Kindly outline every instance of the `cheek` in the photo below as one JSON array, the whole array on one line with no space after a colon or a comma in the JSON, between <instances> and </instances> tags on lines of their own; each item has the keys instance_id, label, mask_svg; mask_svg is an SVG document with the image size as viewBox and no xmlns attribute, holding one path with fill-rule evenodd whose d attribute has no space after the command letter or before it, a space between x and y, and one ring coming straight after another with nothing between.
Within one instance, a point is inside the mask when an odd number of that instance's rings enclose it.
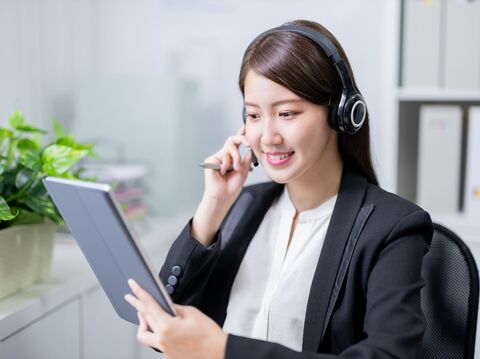
<instances>
[{"instance_id":1,"label":"cheek","mask_svg":"<svg viewBox=\"0 0 480 359\"><path fill-rule=\"evenodd\" d=\"M298 148L303 148L307 147L314 141L318 138L318 131L315 129L310 129L303 127L303 128L299 126L291 129L286 135L286 138L290 145L294 146Z\"/></svg>"},{"instance_id":2,"label":"cheek","mask_svg":"<svg viewBox=\"0 0 480 359\"><path fill-rule=\"evenodd\" d=\"M245 137L249 143L253 148L257 148L260 144L261 133L258 129L253 126L247 126L246 128Z\"/></svg>"},{"instance_id":3,"label":"cheek","mask_svg":"<svg viewBox=\"0 0 480 359\"><path fill-rule=\"evenodd\" d=\"M289 138L290 145L296 148L304 154L313 154L318 152L318 150L322 150L328 142L328 140L331 134L331 129L328 127L320 126L316 125L307 127L299 128L291 132Z\"/></svg>"}]
</instances>

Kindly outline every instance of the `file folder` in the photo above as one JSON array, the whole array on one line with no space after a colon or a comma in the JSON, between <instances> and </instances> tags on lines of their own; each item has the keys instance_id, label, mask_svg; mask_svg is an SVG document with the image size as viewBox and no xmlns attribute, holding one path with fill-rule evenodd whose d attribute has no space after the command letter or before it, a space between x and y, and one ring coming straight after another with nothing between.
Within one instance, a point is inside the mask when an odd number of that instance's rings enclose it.
<instances>
[{"instance_id":1,"label":"file folder","mask_svg":"<svg viewBox=\"0 0 480 359\"><path fill-rule=\"evenodd\" d=\"M466 159L466 180L464 198L464 212L469 217L480 219L480 106L474 106L469 109L468 123L468 127Z\"/></svg>"},{"instance_id":2,"label":"file folder","mask_svg":"<svg viewBox=\"0 0 480 359\"><path fill-rule=\"evenodd\" d=\"M402 86L407 87L424 88L439 87L440 83L439 79L440 71L441 13L441 0L424 1L414 0L404 0L403 33L402 70Z\"/></svg>"},{"instance_id":3,"label":"file folder","mask_svg":"<svg viewBox=\"0 0 480 359\"><path fill-rule=\"evenodd\" d=\"M447 88L462 89L480 89L480 1L454 0L446 0L445 19L445 49L444 86Z\"/></svg>"},{"instance_id":4,"label":"file folder","mask_svg":"<svg viewBox=\"0 0 480 359\"><path fill-rule=\"evenodd\" d=\"M426 210L434 212L454 213L459 211L460 187L462 123L462 110L461 106L437 105L425 105L420 107L419 159L418 163L419 167L417 173L417 203Z\"/></svg>"}]
</instances>

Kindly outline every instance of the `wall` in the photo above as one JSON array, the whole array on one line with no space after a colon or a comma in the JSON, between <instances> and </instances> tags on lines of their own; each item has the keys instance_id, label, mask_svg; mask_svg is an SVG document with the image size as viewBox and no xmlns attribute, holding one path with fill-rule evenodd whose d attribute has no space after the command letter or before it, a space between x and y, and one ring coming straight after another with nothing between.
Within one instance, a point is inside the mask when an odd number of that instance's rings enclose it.
<instances>
[{"instance_id":1,"label":"wall","mask_svg":"<svg viewBox=\"0 0 480 359\"><path fill-rule=\"evenodd\" d=\"M80 139L98 141L98 147L107 159L142 162L149 166L152 174L148 183L151 193L151 203L160 214L172 214L194 206L200 197L203 185L202 176L198 163L221 146L227 136L239 129L242 98L236 85L241 58L248 43L259 33L268 28L296 18L307 18L324 24L338 37L350 58L359 86L367 100L372 121L372 145L374 158L381 182L389 190L395 189L396 132L394 94L397 77L397 39L399 15L398 2L381 0L299 1L227 1L87 0L83 1L45 0L2 0L0 5L0 116L2 123L16 106L23 109L29 121L47 127L53 115ZM249 178L249 183L267 179L262 169L256 169Z\"/></svg>"}]
</instances>

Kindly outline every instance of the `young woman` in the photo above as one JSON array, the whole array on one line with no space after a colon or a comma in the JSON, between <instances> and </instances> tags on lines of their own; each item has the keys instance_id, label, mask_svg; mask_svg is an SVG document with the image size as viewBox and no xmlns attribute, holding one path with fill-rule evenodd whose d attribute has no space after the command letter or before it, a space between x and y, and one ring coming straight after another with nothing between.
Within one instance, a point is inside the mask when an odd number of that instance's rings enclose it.
<instances>
[{"instance_id":1,"label":"young woman","mask_svg":"<svg viewBox=\"0 0 480 359\"><path fill-rule=\"evenodd\" d=\"M129 281L132 291L125 299L139 311L138 341L165 352L168 358L410 358L422 358L422 339L424 325L420 302L422 260L432 236L432 224L429 215L419 207L379 188L370 155L369 120L364 101L357 89L347 57L337 40L321 25L307 21L295 21L261 34L247 48L241 67L239 83L244 98L246 115L245 124L236 135L229 137L222 148L205 161L222 165L220 171L206 169L204 195L193 218L172 245L160 275L172 296L179 316L171 317L134 281ZM253 156L263 165L272 182L243 187ZM241 159L238 147L243 144L253 150Z\"/></svg>"}]
</instances>

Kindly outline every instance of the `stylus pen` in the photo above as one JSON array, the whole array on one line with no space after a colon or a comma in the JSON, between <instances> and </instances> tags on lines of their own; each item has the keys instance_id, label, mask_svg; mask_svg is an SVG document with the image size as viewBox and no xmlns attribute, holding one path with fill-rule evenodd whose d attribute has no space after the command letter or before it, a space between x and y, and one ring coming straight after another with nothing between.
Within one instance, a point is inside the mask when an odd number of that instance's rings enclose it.
<instances>
[{"instance_id":1,"label":"stylus pen","mask_svg":"<svg viewBox=\"0 0 480 359\"><path fill-rule=\"evenodd\" d=\"M200 166L205 169L221 170L221 164L215 163L211 163L203 162L205 163L201 163ZM232 167L228 169L227 168L227 172L233 171L233 167ZM254 168L250 167L249 171L252 171L253 169Z\"/></svg>"}]
</instances>

